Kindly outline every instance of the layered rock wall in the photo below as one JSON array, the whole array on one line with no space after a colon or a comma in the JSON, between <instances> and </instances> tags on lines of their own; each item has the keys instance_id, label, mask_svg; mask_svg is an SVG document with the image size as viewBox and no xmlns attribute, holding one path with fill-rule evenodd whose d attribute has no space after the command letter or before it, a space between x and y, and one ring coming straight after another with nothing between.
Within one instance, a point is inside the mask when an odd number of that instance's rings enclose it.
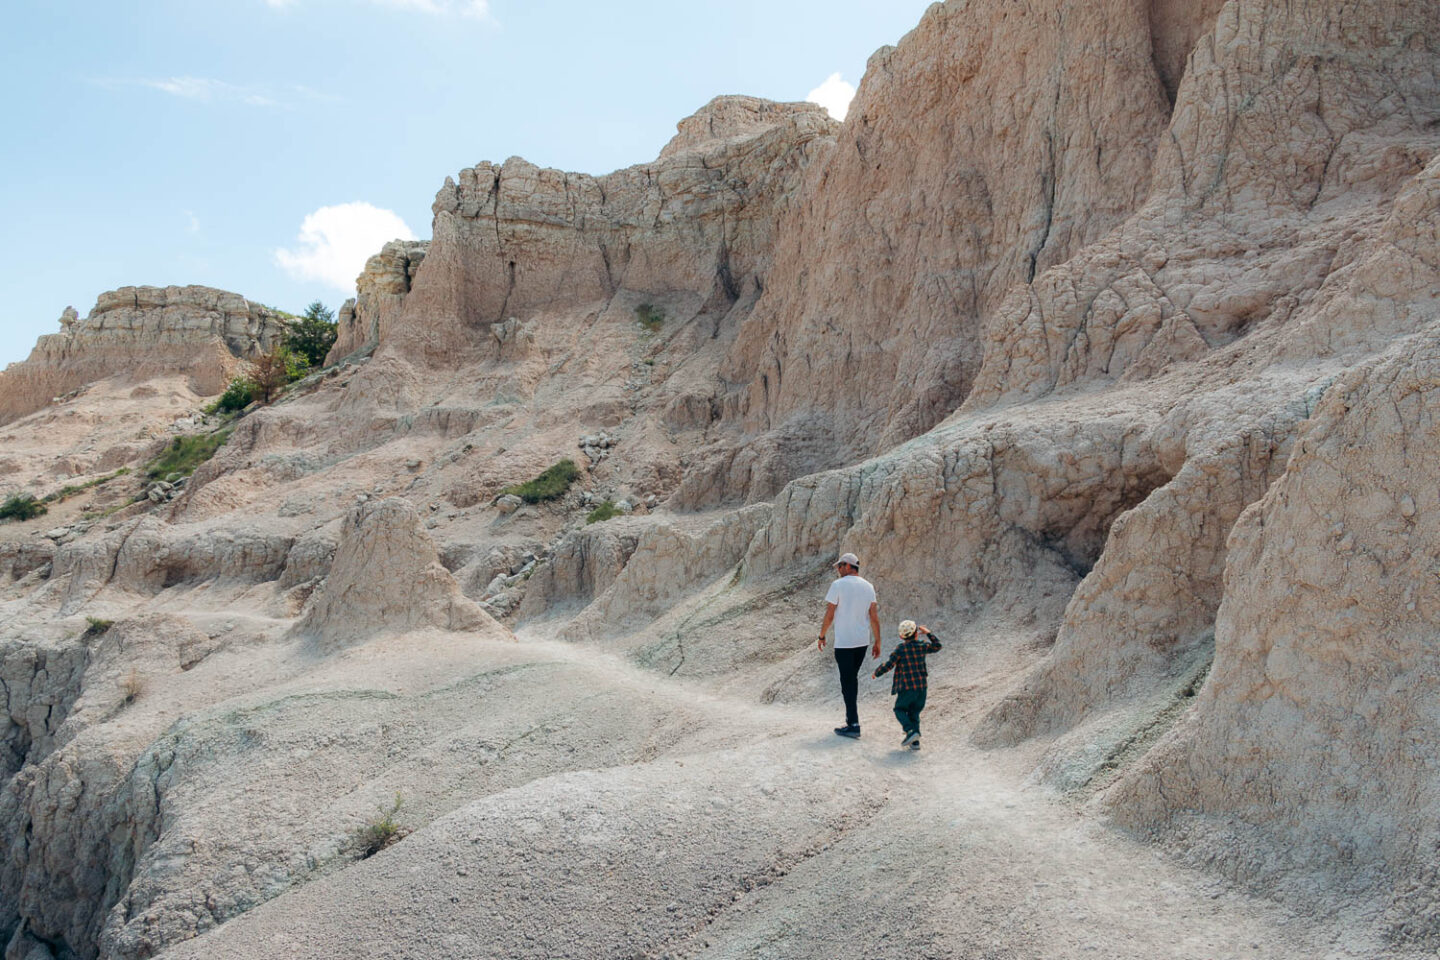
<instances>
[{"instance_id":1,"label":"layered rock wall","mask_svg":"<svg viewBox=\"0 0 1440 960\"><path fill-rule=\"evenodd\" d=\"M1145 197L1152 157L1165 126L1169 106L1151 60L1150 28L1143 5L1088 1L1035 7L951 2L932 5L917 28L897 45L874 54L836 146L812 167L782 229L766 291L723 367L727 420L748 437L768 431L785 438L778 443L723 443L683 493L692 505L739 497L767 498L794 476L876 453L936 425L966 397L979 365L982 321L1008 289L1065 260L1121 222Z\"/></svg>"},{"instance_id":2,"label":"layered rock wall","mask_svg":"<svg viewBox=\"0 0 1440 960\"><path fill-rule=\"evenodd\" d=\"M62 332L41 337L29 358L0 372L0 424L44 407L53 398L107 377L120 376L139 381L154 376L184 372L199 395L220 393L240 360L253 358L272 348L284 334L286 321L281 314L229 292L199 286L161 287L127 287L101 294L88 316L82 318L70 307L61 318Z\"/></svg>"},{"instance_id":3,"label":"layered rock wall","mask_svg":"<svg viewBox=\"0 0 1440 960\"><path fill-rule=\"evenodd\" d=\"M816 104L771 104L751 98L721 97L683 124L658 161L598 177L541 168L515 157L499 165L486 163L461 171L458 182L449 179L435 200L432 244L392 340L396 353L446 365L489 345L488 327L514 317L522 322L539 311L597 310L623 290L662 309L711 310L720 318L738 301L755 298L758 279L769 262L776 222L800 173L819 146L830 141L837 126Z\"/></svg>"},{"instance_id":4,"label":"layered rock wall","mask_svg":"<svg viewBox=\"0 0 1440 960\"><path fill-rule=\"evenodd\" d=\"M372 351L387 334L400 313L429 247L429 241L408 241L396 240L385 244L379 253L369 258L363 271L356 281L357 296L342 305L337 318L337 339L325 360L326 364L333 364L347 357Z\"/></svg>"},{"instance_id":5,"label":"layered rock wall","mask_svg":"<svg viewBox=\"0 0 1440 960\"><path fill-rule=\"evenodd\" d=\"M1372 369L1350 374L1332 389L1297 444L1284 476L1235 526L1218 620L1215 667L1190 716L1105 798L1117 821L1175 845L1197 860L1221 856L1229 871L1252 882L1274 883L1276 875L1341 874L1381 883L1392 896L1392 931L1399 940L1434 943L1439 937L1435 856L1440 847L1440 764L1437 760L1440 655L1433 640L1440 620L1440 584L1435 553L1440 531L1433 465L1440 454L1440 352L1432 330Z\"/></svg>"}]
</instances>

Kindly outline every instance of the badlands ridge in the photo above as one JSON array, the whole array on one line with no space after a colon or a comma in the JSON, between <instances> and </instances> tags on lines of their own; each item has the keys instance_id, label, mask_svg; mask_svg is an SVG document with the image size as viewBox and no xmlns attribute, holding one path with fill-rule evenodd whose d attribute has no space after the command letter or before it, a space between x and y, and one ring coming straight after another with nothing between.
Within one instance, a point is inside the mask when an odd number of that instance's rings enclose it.
<instances>
[{"instance_id":1,"label":"badlands ridge","mask_svg":"<svg viewBox=\"0 0 1440 960\"><path fill-rule=\"evenodd\" d=\"M131 468L0 532L0 935L7 960L270 957L1277 958L1434 956L1440 934L1440 7L1430 0L948 1L872 59L844 125L814 106L721 96L684 121L657 160L599 177L538 168L518 158L463 169L437 192L431 241L390 243L366 265L326 369L236 421L225 445L183 485L149 498L139 470L177 436L213 429L200 410L288 321L237 295L198 287L123 288L0 374L0 493L45 496ZM863 681L864 740L840 741L834 664L812 647L830 562L842 549L860 554L887 626L913 616L939 633L923 754L896 753L885 684ZM519 507L499 493L570 457L582 474L562 499ZM357 833L399 794L403 839L367 858ZM608 499L629 512L587 525L589 510Z\"/></svg>"}]
</instances>

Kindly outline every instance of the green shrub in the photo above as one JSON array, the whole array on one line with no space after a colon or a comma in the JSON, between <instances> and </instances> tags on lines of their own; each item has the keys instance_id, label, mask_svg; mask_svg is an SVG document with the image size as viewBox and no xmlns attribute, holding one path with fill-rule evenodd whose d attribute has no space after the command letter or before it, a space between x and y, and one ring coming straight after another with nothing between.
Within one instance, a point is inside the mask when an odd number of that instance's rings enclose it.
<instances>
[{"instance_id":1,"label":"green shrub","mask_svg":"<svg viewBox=\"0 0 1440 960\"><path fill-rule=\"evenodd\" d=\"M199 465L209 460L226 441L231 433L228 429L213 433L188 435L176 437L166 451L147 465L146 476L152 480L160 479L174 474L183 477L189 477Z\"/></svg>"},{"instance_id":2,"label":"green shrub","mask_svg":"<svg viewBox=\"0 0 1440 960\"><path fill-rule=\"evenodd\" d=\"M508 494L518 496L526 502L534 504L559 498L567 492L570 486L579 476L579 469L573 461L567 458L552 466L531 481L510 486L500 491L501 496Z\"/></svg>"},{"instance_id":3,"label":"green shrub","mask_svg":"<svg viewBox=\"0 0 1440 960\"><path fill-rule=\"evenodd\" d=\"M229 413L238 412L248 406L258 397L260 388L251 378L241 376L234 378L216 401L204 409L206 414Z\"/></svg>"},{"instance_id":4,"label":"green shrub","mask_svg":"<svg viewBox=\"0 0 1440 960\"><path fill-rule=\"evenodd\" d=\"M338 337L334 313L317 300L308 305L303 316L291 323L284 339L285 347L311 367L320 366Z\"/></svg>"},{"instance_id":5,"label":"green shrub","mask_svg":"<svg viewBox=\"0 0 1440 960\"><path fill-rule=\"evenodd\" d=\"M103 635L114 625L114 621L88 616L86 617L88 625L82 635L82 639L92 639L97 638Z\"/></svg>"},{"instance_id":6,"label":"green shrub","mask_svg":"<svg viewBox=\"0 0 1440 960\"><path fill-rule=\"evenodd\" d=\"M31 495L21 495L17 494L10 497L0 505L0 520L28 520L43 515L48 512L48 508L41 502Z\"/></svg>"},{"instance_id":7,"label":"green shrub","mask_svg":"<svg viewBox=\"0 0 1440 960\"><path fill-rule=\"evenodd\" d=\"M588 514L586 520L586 524L591 524L605 521L623 515L613 501L606 500Z\"/></svg>"},{"instance_id":8,"label":"green shrub","mask_svg":"<svg viewBox=\"0 0 1440 960\"><path fill-rule=\"evenodd\" d=\"M397 791L394 802L388 808L382 805L378 809L378 815L354 832L361 858L367 858L377 853L401 839L407 831L403 828L398 819L398 814L403 804L403 795Z\"/></svg>"},{"instance_id":9,"label":"green shrub","mask_svg":"<svg viewBox=\"0 0 1440 960\"><path fill-rule=\"evenodd\" d=\"M127 475L132 471L127 467L122 467L108 475L75 485L67 485L59 490L44 497L42 503L57 503L104 484L119 477Z\"/></svg>"},{"instance_id":10,"label":"green shrub","mask_svg":"<svg viewBox=\"0 0 1440 960\"><path fill-rule=\"evenodd\" d=\"M650 332L657 332L663 327L665 316L664 311L648 303L638 305L635 310L637 321L644 329Z\"/></svg>"}]
</instances>

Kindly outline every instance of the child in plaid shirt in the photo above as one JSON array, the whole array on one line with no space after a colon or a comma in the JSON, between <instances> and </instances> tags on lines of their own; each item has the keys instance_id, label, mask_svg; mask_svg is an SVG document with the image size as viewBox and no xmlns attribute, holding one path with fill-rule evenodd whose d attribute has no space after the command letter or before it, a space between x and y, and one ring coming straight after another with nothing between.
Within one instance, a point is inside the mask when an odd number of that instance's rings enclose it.
<instances>
[{"instance_id":1,"label":"child in plaid shirt","mask_svg":"<svg viewBox=\"0 0 1440 960\"><path fill-rule=\"evenodd\" d=\"M896 695L894 713L905 732L901 745L916 750L920 749L920 714L925 704L928 685L926 655L941 650L941 642L924 626L917 627L913 620L905 620L898 626L902 642L892 653L888 660L874 671L873 675L876 679L894 668L895 674L892 683L892 694Z\"/></svg>"}]
</instances>

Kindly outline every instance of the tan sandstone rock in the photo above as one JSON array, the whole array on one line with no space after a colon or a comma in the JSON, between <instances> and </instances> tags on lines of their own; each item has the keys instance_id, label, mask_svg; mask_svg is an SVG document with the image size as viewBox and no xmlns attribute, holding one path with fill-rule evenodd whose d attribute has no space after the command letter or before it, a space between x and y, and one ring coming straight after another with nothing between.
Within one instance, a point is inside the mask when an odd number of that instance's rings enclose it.
<instances>
[{"instance_id":1,"label":"tan sandstone rock","mask_svg":"<svg viewBox=\"0 0 1440 960\"><path fill-rule=\"evenodd\" d=\"M117 375L137 383L153 376L182 372L189 377L195 391L205 396L220 392L240 360L253 358L274 346L285 330L285 321L278 313L233 293L200 286L172 287L127 287L101 294L89 315L82 319L69 307L61 319L62 332L41 338L29 358L0 372L0 425L41 408L53 399L94 381Z\"/></svg>"},{"instance_id":2,"label":"tan sandstone rock","mask_svg":"<svg viewBox=\"0 0 1440 960\"><path fill-rule=\"evenodd\" d=\"M397 241L386 243L380 252L369 258L362 273L356 280L357 296L342 305L337 318L337 338L325 360L326 365L336 363L350 356L371 351L389 331L391 325L399 314L429 247L429 241Z\"/></svg>"},{"instance_id":3,"label":"tan sandstone rock","mask_svg":"<svg viewBox=\"0 0 1440 960\"><path fill-rule=\"evenodd\" d=\"M425 627L474 632L492 638L502 637L506 632L475 604L464 597L452 575L440 563L434 542L427 536L413 507L401 498L390 498L354 507L342 527L333 565L294 629L301 635L315 639L324 649L331 649L384 632L401 632Z\"/></svg>"}]
</instances>

